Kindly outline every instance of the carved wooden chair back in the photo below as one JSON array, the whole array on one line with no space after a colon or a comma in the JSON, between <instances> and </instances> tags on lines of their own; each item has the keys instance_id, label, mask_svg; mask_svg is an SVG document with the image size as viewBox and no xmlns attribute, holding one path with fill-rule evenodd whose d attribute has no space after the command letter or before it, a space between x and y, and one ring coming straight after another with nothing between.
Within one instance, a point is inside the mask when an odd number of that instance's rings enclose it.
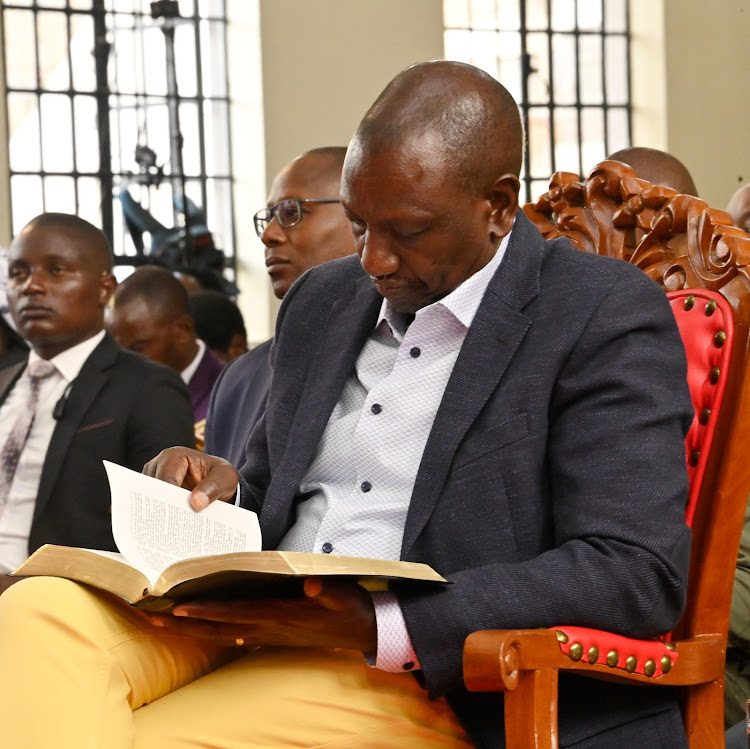
<instances>
[{"instance_id":1,"label":"carved wooden chair back","mask_svg":"<svg viewBox=\"0 0 750 749\"><path fill-rule=\"evenodd\" d=\"M683 713L691 747L723 747L723 665L737 552L750 485L750 388L748 338L750 334L750 237L732 225L728 213L710 208L704 201L639 179L631 168L616 161L603 161L582 182L576 174L558 172L552 177L548 191L523 209L546 238L567 236L579 249L626 260L640 268L668 291L688 353L690 386L696 413L686 447L691 492L686 517L694 529L686 611L673 634L680 656L679 667L662 674L657 662L657 674L622 674L636 681L684 686ZM546 631L476 633L468 639L465 654L465 679L469 689L506 691L506 729L509 747L556 747L555 726L549 726L549 700L556 700L556 671L571 668L613 678L605 663L571 662L570 644L554 647ZM497 665L498 654L512 649L518 668L512 673ZM523 669L536 675L523 681ZM524 686L515 695L519 678ZM560 659L560 646L567 656ZM554 671L554 682L546 677Z\"/></svg>"},{"instance_id":2,"label":"carved wooden chair back","mask_svg":"<svg viewBox=\"0 0 750 749\"><path fill-rule=\"evenodd\" d=\"M585 182L572 173L556 173L551 179L549 191L523 209L545 237L567 236L579 249L626 260L640 268L669 292L694 289L715 292L727 301L733 316L734 339L728 345L730 367L719 413L711 415L714 427L711 451L698 457L703 465L698 491L689 518L694 530L687 611L674 635L688 638L704 632L726 632L732 592L733 573L750 482L750 390L748 338L750 334L750 237L731 225L731 217L726 212L710 208L706 202L639 179L631 168L617 161L604 161L594 168ZM697 457L688 453L688 467ZM693 426L702 418L699 411Z\"/></svg>"}]
</instances>

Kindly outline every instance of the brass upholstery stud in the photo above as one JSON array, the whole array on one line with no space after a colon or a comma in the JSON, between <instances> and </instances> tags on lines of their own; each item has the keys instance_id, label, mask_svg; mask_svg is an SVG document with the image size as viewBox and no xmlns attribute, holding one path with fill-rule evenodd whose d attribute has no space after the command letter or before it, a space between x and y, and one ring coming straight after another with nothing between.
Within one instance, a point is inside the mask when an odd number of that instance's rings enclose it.
<instances>
[{"instance_id":1,"label":"brass upholstery stud","mask_svg":"<svg viewBox=\"0 0 750 749\"><path fill-rule=\"evenodd\" d=\"M714 345L718 348L722 347L726 340L726 332L720 329L714 336Z\"/></svg>"},{"instance_id":2,"label":"brass upholstery stud","mask_svg":"<svg viewBox=\"0 0 750 749\"><path fill-rule=\"evenodd\" d=\"M720 369L717 367L713 367L710 371L709 376L709 380L711 384L717 384L720 376Z\"/></svg>"},{"instance_id":3,"label":"brass upholstery stud","mask_svg":"<svg viewBox=\"0 0 750 749\"><path fill-rule=\"evenodd\" d=\"M608 652L606 659L606 664L610 667L615 667L619 660L619 655L616 650L612 650Z\"/></svg>"},{"instance_id":4,"label":"brass upholstery stud","mask_svg":"<svg viewBox=\"0 0 750 749\"><path fill-rule=\"evenodd\" d=\"M666 648L671 651L675 651L677 650L677 646L673 643L669 641L662 642Z\"/></svg>"},{"instance_id":5,"label":"brass upholstery stud","mask_svg":"<svg viewBox=\"0 0 750 749\"><path fill-rule=\"evenodd\" d=\"M555 633L557 638L559 642L565 644L567 643L569 639L567 635L562 631L560 630L556 630Z\"/></svg>"},{"instance_id":6,"label":"brass upholstery stud","mask_svg":"<svg viewBox=\"0 0 750 749\"><path fill-rule=\"evenodd\" d=\"M666 654L661 657L660 663L662 671L665 675L667 673L671 670L672 662L669 656Z\"/></svg>"},{"instance_id":7,"label":"brass upholstery stud","mask_svg":"<svg viewBox=\"0 0 750 749\"><path fill-rule=\"evenodd\" d=\"M656 669L656 665L654 659L648 659L644 665L644 673L648 678L654 675Z\"/></svg>"},{"instance_id":8,"label":"brass upholstery stud","mask_svg":"<svg viewBox=\"0 0 750 749\"><path fill-rule=\"evenodd\" d=\"M717 304L715 300L711 300L705 304L705 312L706 316L711 316L715 312L717 308Z\"/></svg>"},{"instance_id":9,"label":"brass upholstery stud","mask_svg":"<svg viewBox=\"0 0 750 749\"><path fill-rule=\"evenodd\" d=\"M699 423L705 426L709 419L711 413L711 409L705 406L699 413Z\"/></svg>"},{"instance_id":10,"label":"brass upholstery stud","mask_svg":"<svg viewBox=\"0 0 750 749\"><path fill-rule=\"evenodd\" d=\"M700 450L696 448L691 451L689 458L689 463L691 467L695 467L699 460L700 454Z\"/></svg>"},{"instance_id":11,"label":"brass upholstery stud","mask_svg":"<svg viewBox=\"0 0 750 749\"><path fill-rule=\"evenodd\" d=\"M684 305L683 305L685 310L688 311L692 309L695 303L695 297L692 295L689 296L684 299Z\"/></svg>"},{"instance_id":12,"label":"brass upholstery stud","mask_svg":"<svg viewBox=\"0 0 750 749\"><path fill-rule=\"evenodd\" d=\"M637 660L635 655L631 655L626 659L625 666L625 670L630 673L634 672L637 666Z\"/></svg>"},{"instance_id":13,"label":"brass upholstery stud","mask_svg":"<svg viewBox=\"0 0 750 749\"><path fill-rule=\"evenodd\" d=\"M569 651L569 656L573 661L578 661L582 658L583 652L583 648L580 642L575 642L570 646Z\"/></svg>"},{"instance_id":14,"label":"brass upholstery stud","mask_svg":"<svg viewBox=\"0 0 750 749\"><path fill-rule=\"evenodd\" d=\"M588 662L592 664L597 662L599 655L599 649L595 646L591 646L588 651L587 656Z\"/></svg>"}]
</instances>

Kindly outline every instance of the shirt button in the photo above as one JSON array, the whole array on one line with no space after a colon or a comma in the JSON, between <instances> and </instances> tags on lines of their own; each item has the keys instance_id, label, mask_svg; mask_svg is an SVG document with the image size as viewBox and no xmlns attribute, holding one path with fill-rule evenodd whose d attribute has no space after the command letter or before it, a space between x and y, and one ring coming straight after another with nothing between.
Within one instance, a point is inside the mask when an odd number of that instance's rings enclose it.
<instances>
[{"instance_id":1,"label":"shirt button","mask_svg":"<svg viewBox=\"0 0 750 749\"><path fill-rule=\"evenodd\" d=\"M329 542L325 542L322 546L322 551L327 554L331 553L333 549L333 545Z\"/></svg>"},{"instance_id":2,"label":"shirt button","mask_svg":"<svg viewBox=\"0 0 750 749\"><path fill-rule=\"evenodd\" d=\"M381 413L382 409L381 405L377 403L376 403L371 406L371 410L373 414L377 414Z\"/></svg>"},{"instance_id":3,"label":"shirt button","mask_svg":"<svg viewBox=\"0 0 750 749\"><path fill-rule=\"evenodd\" d=\"M414 669L415 663L410 661L403 664L403 669L407 671Z\"/></svg>"},{"instance_id":4,"label":"shirt button","mask_svg":"<svg viewBox=\"0 0 750 749\"><path fill-rule=\"evenodd\" d=\"M416 347L414 347L410 350L410 354L412 358L417 358L420 356L421 352L420 348Z\"/></svg>"},{"instance_id":5,"label":"shirt button","mask_svg":"<svg viewBox=\"0 0 750 749\"><path fill-rule=\"evenodd\" d=\"M371 483L367 481L363 481L361 485L361 491L365 493L370 491L372 487Z\"/></svg>"}]
</instances>

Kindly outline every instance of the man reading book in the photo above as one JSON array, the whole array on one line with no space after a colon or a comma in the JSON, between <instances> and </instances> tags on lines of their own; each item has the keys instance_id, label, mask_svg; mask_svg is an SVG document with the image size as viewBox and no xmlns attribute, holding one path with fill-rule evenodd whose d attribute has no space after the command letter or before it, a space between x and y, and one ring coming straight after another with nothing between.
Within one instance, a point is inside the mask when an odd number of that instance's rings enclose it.
<instances>
[{"instance_id":1,"label":"man reading book","mask_svg":"<svg viewBox=\"0 0 750 749\"><path fill-rule=\"evenodd\" d=\"M690 538L683 516L687 485L683 440L691 417L684 353L664 292L633 266L575 250L566 240L545 241L517 207L523 136L518 108L503 86L475 67L434 61L409 67L392 81L367 113L349 146L340 194L360 254L315 267L290 288L277 319L269 406L250 439L237 501L259 513L265 547L427 562L453 583L438 588L400 581L387 592L371 594L354 584L310 578L300 598L184 603L170 616L149 617L66 580L42 577L17 584L0 603L0 723L12 746L107 747L438 747L504 747L502 703L497 695L469 694L462 685L462 647L467 634L481 628L548 627L565 622L649 637L672 629L684 605ZM642 746L686 747L678 705L667 692L573 679L560 686L560 744L581 749ZM148 463L146 473L192 490L193 506L234 499L239 474L227 461L176 448Z\"/></svg>"}]
</instances>

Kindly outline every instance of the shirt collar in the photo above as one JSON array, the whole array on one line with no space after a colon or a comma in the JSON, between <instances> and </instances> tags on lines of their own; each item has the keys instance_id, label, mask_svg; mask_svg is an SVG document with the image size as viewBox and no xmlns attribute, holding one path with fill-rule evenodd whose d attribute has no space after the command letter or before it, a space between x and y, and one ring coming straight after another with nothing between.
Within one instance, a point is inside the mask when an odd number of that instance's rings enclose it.
<instances>
[{"instance_id":1,"label":"shirt collar","mask_svg":"<svg viewBox=\"0 0 750 749\"><path fill-rule=\"evenodd\" d=\"M195 357L187 367L180 373L181 377L185 384L188 384L198 368L206 349L206 344L200 339L196 339L198 344L198 351Z\"/></svg>"},{"instance_id":2,"label":"shirt collar","mask_svg":"<svg viewBox=\"0 0 750 749\"><path fill-rule=\"evenodd\" d=\"M415 312L417 317L440 304L447 309L468 329L472 322L489 283L497 270L505 254L512 231L512 229L502 240L492 259L481 269L471 276L445 297ZM383 299L375 328L376 330L385 319L396 340L402 341L406 326L402 315L392 308L387 299Z\"/></svg>"},{"instance_id":3,"label":"shirt collar","mask_svg":"<svg viewBox=\"0 0 750 749\"><path fill-rule=\"evenodd\" d=\"M71 383L78 375L81 369L91 354L103 339L106 331L102 330L99 333L66 350L49 360L66 381L67 383ZM29 365L33 362L42 359L32 348L29 354Z\"/></svg>"}]
</instances>

